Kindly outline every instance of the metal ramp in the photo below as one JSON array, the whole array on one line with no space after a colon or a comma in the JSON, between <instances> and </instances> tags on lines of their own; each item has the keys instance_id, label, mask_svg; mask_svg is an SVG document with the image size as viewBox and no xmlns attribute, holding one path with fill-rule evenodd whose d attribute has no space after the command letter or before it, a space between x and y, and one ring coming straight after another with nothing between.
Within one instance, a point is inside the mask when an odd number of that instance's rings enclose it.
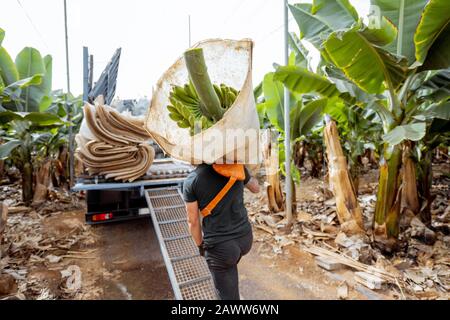
<instances>
[{"instance_id":1,"label":"metal ramp","mask_svg":"<svg viewBox=\"0 0 450 320\"><path fill-rule=\"evenodd\" d=\"M178 187L146 189L145 194L154 226L175 296L176 300L216 300L218 297L211 274L205 259L199 255L198 249L190 234L187 219L187 215L182 197Z\"/></svg>"}]
</instances>

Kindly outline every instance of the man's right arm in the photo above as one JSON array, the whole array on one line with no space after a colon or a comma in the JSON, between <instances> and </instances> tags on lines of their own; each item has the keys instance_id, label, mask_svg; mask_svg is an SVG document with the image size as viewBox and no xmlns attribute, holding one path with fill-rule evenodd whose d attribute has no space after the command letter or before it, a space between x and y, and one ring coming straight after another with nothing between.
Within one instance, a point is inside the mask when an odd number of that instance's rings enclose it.
<instances>
[{"instance_id":1,"label":"man's right arm","mask_svg":"<svg viewBox=\"0 0 450 320\"><path fill-rule=\"evenodd\" d=\"M245 177L244 183L245 187L251 191L253 193L259 193L260 190L258 180L252 177L251 177L250 173L248 169L244 167L245 173L246 179Z\"/></svg>"},{"instance_id":2,"label":"man's right arm","mask_svg":"<svg viewBox=\"0 0 450 320\"><path fill-rule=\"evenodd\" d=\"M249 181L245 186L248 189L253 193L259 193L260 191L259 183L258 183L257 179L256 179L252 177Z\"/></svg>"}]
</instances>

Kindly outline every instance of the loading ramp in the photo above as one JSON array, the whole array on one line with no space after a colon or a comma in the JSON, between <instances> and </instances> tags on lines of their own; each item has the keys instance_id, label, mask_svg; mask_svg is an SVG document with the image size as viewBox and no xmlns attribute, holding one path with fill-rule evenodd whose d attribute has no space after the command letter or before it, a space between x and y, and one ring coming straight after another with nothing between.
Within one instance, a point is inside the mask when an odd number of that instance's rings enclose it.
<instances>
[{"instance_id":1,"label":"loading ramp","mask_svg":"<svg viewBox=\"0 0 450 320\"><path fill-rule=\"evenodd\" d=\"M145 195L156 234L159 241L161 251L168 273L176 300L215 300L219 298L210 272L206 260L199 253L198 249L190 234L187 219L187 215L183 199L179 187L165 187L163 188L154 188L145 190Z\"/></svg>"}]
</instances>

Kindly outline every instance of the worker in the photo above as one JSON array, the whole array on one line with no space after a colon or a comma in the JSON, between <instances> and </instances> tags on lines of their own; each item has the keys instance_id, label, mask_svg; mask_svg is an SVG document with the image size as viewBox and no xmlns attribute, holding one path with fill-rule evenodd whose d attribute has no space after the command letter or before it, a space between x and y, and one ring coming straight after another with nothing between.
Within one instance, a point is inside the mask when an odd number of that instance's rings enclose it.
<instances>
[{"instance_id":1,"label":"worker","mask_svg":"<svg viewBox=\"0 0 450 320\"><path fill-rule=\"evenodd\" d=\"M240 300L237 265L242 257L249 252L252 246L253 238L252 230L243 200L244 186L254 193L259 193L259 185L257 180L251 176L248 170L242 164L242 179L231 183L231 179L217 172L215 165L200 164L186 179L183 186L183 196L187 211L189 228L193 238L199 249L200 254L205 257L213 278L215 286L222 300Z\"/></svg>"}]
</instances>

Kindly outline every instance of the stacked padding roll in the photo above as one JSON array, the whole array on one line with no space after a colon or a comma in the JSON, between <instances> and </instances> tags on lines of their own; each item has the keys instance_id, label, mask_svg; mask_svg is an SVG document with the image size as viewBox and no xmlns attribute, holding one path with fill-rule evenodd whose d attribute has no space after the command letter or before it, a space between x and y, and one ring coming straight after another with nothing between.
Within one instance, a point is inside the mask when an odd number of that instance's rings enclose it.
<instances>
[{"instance_id":1,"label":"stacked padding roll","mask_svg":"<svg viewBox=\"0 0 450 320\"><path fill-rule=\"evenodd\" d=\"M145 175L152 164L155 157L155 151L149 144L150 136L144 128L144 121L123 115L107 105L99 104L95 106L87 103L84 107L84 120L79 133L76 137L77 147L77 155L90 175L104 175L106 179L113 179L119 181L133 181Z\"/></svg>"}]
</instances>

